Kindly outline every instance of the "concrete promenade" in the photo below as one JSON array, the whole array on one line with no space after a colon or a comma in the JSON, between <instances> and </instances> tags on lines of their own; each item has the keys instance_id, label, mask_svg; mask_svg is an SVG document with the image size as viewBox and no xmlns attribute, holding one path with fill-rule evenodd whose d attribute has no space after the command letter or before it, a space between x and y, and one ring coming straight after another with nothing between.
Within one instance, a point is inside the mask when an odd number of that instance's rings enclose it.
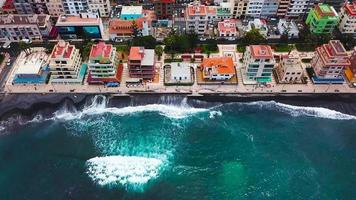
<instances>
[{"instance_id":1,"label":"concrete promenade","mask_svg":"<svg viewBox=\"0 0 356 200\"><path fill-rule=\"evenodd\" d=\"M332 85L328 84L322 85L315 85L309 78L307 84L277 84L274 79L269 85L268 87L259 87L255 85L245 85L242 83L241 64L239 60L242 58L242 54L236 51L236 45L219 45L219 53L211 54L210 57L223 56L232 56L235 63L238 81L238 85L223 85L219 82L214 85L198 85L196 80L192 86L164 86L163 81L163 68L164 64L163 60L167 56L163 54L161 60L156 61L156 72L159 73L159 81L152 83L145 83L142 85L134 87L127 87L125 81L128 77L128 71L126 63L124 66L123 77L120 87L113 87L109 88L102 85L89 85L85 82L83 85L67 84L54 84L32 85L12 85L12 79L15 69L13 69L9 76L4 89L5 93L72 93L95 94L116 94L145 93L162 94L166 93L175 94L190 94L194 95L213 94L269 94L273 95L284 94L324 94L347 93L356 93L356 88L351 87L345 83L341 85ZM300 54L302 58L311 58L314 54L311 52L301 52ZM198 63L194 64L195 70Z\"/></svg>"}]
</instances>

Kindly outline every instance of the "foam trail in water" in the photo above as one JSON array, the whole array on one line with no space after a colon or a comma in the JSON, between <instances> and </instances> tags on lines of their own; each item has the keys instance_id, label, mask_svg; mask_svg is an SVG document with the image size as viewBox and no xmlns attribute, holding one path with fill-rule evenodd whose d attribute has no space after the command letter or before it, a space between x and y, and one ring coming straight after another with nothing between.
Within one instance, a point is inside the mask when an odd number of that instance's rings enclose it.
<instances>
[{"instance_id":1,"label":"foam trail in water","mask_svg":"<svg viewBox=\"0 0 356 200\"><path fill-rule=\"evenodd\" d=\"M60 110L54 113L55 119L71 120L75 119L79 119L85 116L92 115L98 115L106 113L110 113L121 116L126 115L142 112L157 112L166 117L176 119L181 119L195 114L201 112L205 112L210 109L198 108L194 108L186 106L180 106L160 104L152 104L137 106L132 106L120 108L112 107L107 107L106 101L105 97L101 97L104 98L99 102L98 98L94 98L92 104L86 107L81 111L76 111L72 112L65 109Z\"/></svg>"},{"instance_id":2,"label":"foam trail in water","mask_svg":"<svg viewBox=\"0 0 356 200\"><path fill-rule=\"evenodd\" d=\"M312 117L329 119L342 120L355 120L356 116L345 114L340 112L325 108L319 107L307 107L290 105L277 102L273 101L266 102L258 101L260 102L255 102L245 103L248 105L258 106L262 108L265 108L276 109L280 111L284 112L296 117L299 116L308 116Z\"/></svg>"},{"instance_id":3,"label":"foam trail in water","mask_svg":"<svg viewBox=\"0 0 356 200\"><path fill-rule=\"evenodd\" d=\"M133 156L108 156L104 157L97 157L89 159L86 163L87 169L87 174L93 181L102 186L115 186L119 185L123 186L128 189L132 189L138 191L143 191L145 185L151 180L157 178L163 165L163 161L159 159Z\"/></svg>"}]
</instances>

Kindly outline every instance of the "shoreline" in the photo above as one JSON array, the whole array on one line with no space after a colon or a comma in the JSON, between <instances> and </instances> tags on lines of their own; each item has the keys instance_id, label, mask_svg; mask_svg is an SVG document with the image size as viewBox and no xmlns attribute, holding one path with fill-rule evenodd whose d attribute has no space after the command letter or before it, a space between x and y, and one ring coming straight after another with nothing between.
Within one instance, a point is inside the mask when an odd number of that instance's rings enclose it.
<instances>
[{"instance_id":1,"label":"shoreline","mask_svg":"<svg viewBox=\"0 0 356 200\"><path fill-rule=\"evenodd\" d=\"M356 115L356 94L351 93L319 94L308 94L304 93L290 94L276 94L254 93L245 94L221 93L209 93L194 95L187 93L182 94L172 93L145 93L139 92L128 94L104 94L94 93L90 94L74 93L60 94L56 93L42 94L7 94L0 97L0 120L4 120L8 117L15 115L29 115L41 111L46 111L50 112L58 109L65 104L70 104L79 109L91 100L94 96L101 95L109 98L109 106L118 107L152 104L180 104L185 98L189 105L194 107L214 105L224 103L240 102L273 101L296 106L315 107L323 107L347 114Z\"/></svg>"}]
</instances>

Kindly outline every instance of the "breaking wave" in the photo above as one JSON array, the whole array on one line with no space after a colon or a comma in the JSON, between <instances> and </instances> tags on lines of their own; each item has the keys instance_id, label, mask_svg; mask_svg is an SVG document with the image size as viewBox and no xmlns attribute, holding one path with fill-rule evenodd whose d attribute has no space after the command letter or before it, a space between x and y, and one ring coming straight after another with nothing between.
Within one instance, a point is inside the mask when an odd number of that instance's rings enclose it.
<instances>
[{"instance_id":1,"label":"breaking wave","mask_svg":"<svg viewBox=\"0 0 356 200\"><path fill-rule=\"evenodd\" d=\"M116 186L120 185L128 189L139 191L143 191L146 184L153 179L157 178L162 169L164 165L163 161L159 159L133 156L108 156L104 157L95 157L90 159L86 161L87 171L88 176L96 183L102 186L116 187Z\"/></svg>"},{"instance_id":2,"label":"breaking wave","mask_svg":"<svg viewBox=\"0 0 356 200\"><path fill-rule=\"evenodd\" d=\"M206 112L210 109L200 108L196 108L190 107L184 104L180 105L153 104L144 105L136 106L130 106L121 108L113 107L107 107L107 101L105 96L96 96L93 100L92 104L86 107L81 111L70 111L66 108L55 112L54 115L54 119L71 120L75 119L79 119L85 116L105 114L103 113L109 113L121 116L138 113L145 112L157 112L162 115L169 118L176 119L181 119L193 115L197 113ZM101 100L98 99L101 97Z\"/></svg>"},{"instance_id":3,"label":"breaking wave","mask_svg":"<svg viewBox=\"0 0 356 200\"><path fill-rule=\"evenodd\" d=\"M288 114L294 117L305 116L320 118L328 119L341 120L355 120L356 116L342 113L337 111L321 107L311 107L297 106L285 104L273 101L263 102L264 101L260 101L256 102L244 103L247 105L253 106L257 106L263 109L268 109L280 111Z\"/></svg>"}]
</instances>

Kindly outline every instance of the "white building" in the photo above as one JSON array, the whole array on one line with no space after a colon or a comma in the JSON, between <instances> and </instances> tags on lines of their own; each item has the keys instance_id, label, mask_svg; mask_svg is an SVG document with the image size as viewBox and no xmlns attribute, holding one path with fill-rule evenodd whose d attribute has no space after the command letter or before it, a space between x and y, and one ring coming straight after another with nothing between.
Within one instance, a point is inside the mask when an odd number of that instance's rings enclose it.
<instances>
[{"instance_id":1,"label":"white building","mask_svg":"<svg viewBox=\"0 0 356 200\"><path fill-rule=\"evenodd\" d=\"M233 18L241 18L245 16L246 15L246 11L249 0L229 0L233 2L233 6L232 15Z\"/></svg>"},{"instance_id":2,"label":"white building","mask_svg":"<svg viewBox=\"0 0 356 200\"><path fill-rule=\"evenodd\" d=\"M288 21L284 19L280 19L278 23L278 30L281 35L285 33L289 34L288 35L289 40L290 39L294 38L298 38L299 36L299 30L296 24L293 20L289 21Z\"/></svg>"},{"instance_id":3,"label":"white building","mask_svg":"<svg viewBox=\"0 0 356 200\"><path fill-rule=\"evenodd\" d=\"M14 72L12 82L12 84L45 84L47 81L48 75L49 73L48 68L48 64L47 60L48 56L44 48L32 48L26 52L22 52L19 56L14 66Z\"/></svg>"},{"instance_id":4,"label":"white building","mask_svg":"<svg viewBox=\"0 0 356 200\"><path fill-rule=\"evenodd\" d=\"M302 63L300 57L297 52L294 51L287 55L281 55L280 58L280 62L277 66L276 69L276 73L278 77L279 83L302 83L303 73Z\"/></svg>"},{"instance_id":5,"label":"white building","mask_svg":"<svg viewBox=\"0 0 356 200\"><path fill-rule=\"evenodd\" d=\"M183 63L171 63L170 66L170 78L169 83L191 83L193 82L192 77L191 68L189 64L187 63L181 62Z\"/></svg>"},{"instance_id":6,"label":"white building","mask_svg":"<svg viewBox=\"0 0 356 200\"><path fill-rule=\"evenodd\" d=\"M63 7L66 15L67 14L71 14L71 15L75 14L79 14L81 12L87 12L89 8L88 5L88 1L86 0L62 0L63 2Z\"/></svg>"},{"instance_id":7,"label":"white building","mask_svg":"<svg viewBox=\"0 0 356 200\"><path fill-rule=\"evenodd\" d=\"M246 12L246 16L255 18L259 18L261 14L263 5L264 4L264 0L249 0L248 4L247 5Z\"/></svg>"},{"instance_id":8,"label":"white building","mask_svg":"<svg viewBox=\"0 0 356 200\"><path fill-rule=\"evenodd\" d=\"M49 67L51 72L50 83L59 84L82 84L86 71L86 66L82 66L81 60L81 56L78 49L73 45L70 45L69 43L62 40L57 43L53 49L49 59Z\"/></svg>"},{"instance_id":9,"label":"white building","mask_svg":"<svg viewBox=\"0 0 356 200\"><path fill-rule=\"evenodd\" d=\"M262 36L267 37L268 33L268 29L267 24L265 20L261 20L261 19L256 18L248 22L247 26L245 28L244 26L244 31L247 32L251 31L253 29L258 29Z\"/></svg>"},{"instance_id":10,"label":"white building","mask_svg":"<svg viewBox=\"0 0 356 200\"><path fill-rule=\"evenodd\" d=\"M275 61L273 55L271 47L267 45L250 45L250 46L246 48L246 52L244 54L243 62L243 66L244 74L243 72L244 83L247 84L255 84L260 83L271 82L272 78L272 72L275 65Z\"/></svg>"},{"instance_id":11,"label":"white building","mask_svg":"<svg viewBox=\"0 0 356 200\"><path fill-rule=\"evenodd\" d=\"M340 20L339 29L341 33L346 34L353 34L354 37L356 37L356 1L352 2L354 3L347 3L341 8L340 15Z\"/></svg>"},{"instance_id":12,"label":"white building","mask_svg":"<svg viewBox=\"0 0 356 200\"><path fill-rule=\"evenodd\" d=\"M91 12L96 13L96 12L99 13L100 17L109 17L111 11L110 0L88 0L88 7Z\"/></svg>"},{"instance_id":13,"label":"white building","mask_svg":"<svg viewBox=\"0 0 356 200\"><path fill-rule=\"evenodd\" d=\"M289 3L287 11L285 16L288 18L301 18L307 15L310 10L310 9L314 7L314 1L316 0L291 0Z\"/></svg>"}]
</instances>

